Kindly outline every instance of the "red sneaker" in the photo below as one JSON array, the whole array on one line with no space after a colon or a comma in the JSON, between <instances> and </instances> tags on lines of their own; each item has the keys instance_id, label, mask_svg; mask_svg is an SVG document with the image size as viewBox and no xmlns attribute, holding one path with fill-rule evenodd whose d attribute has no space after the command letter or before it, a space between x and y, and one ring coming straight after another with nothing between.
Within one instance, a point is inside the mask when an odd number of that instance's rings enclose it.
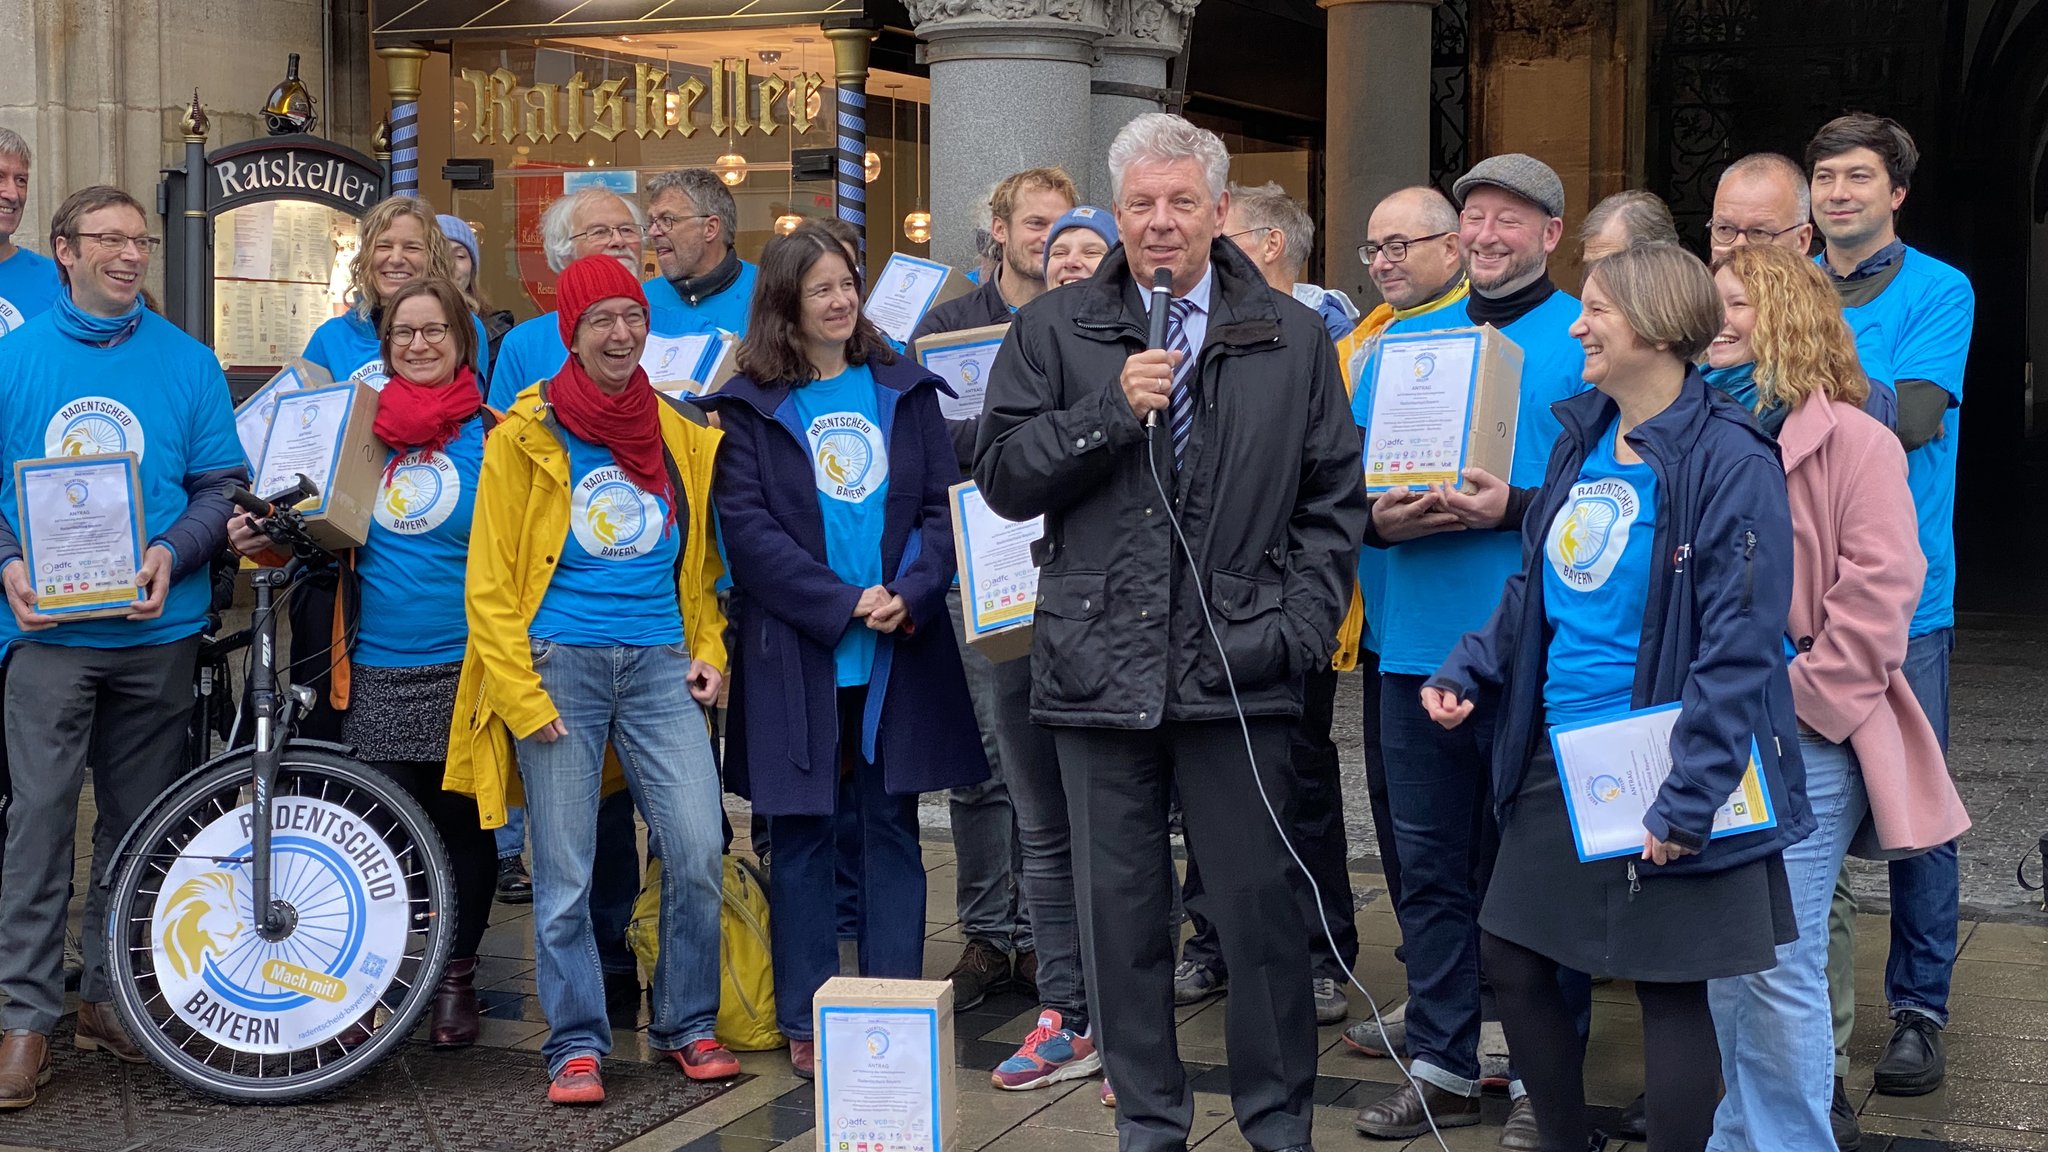
<instances>
[{"instance_id":1,"label":"red sneaker","mask_svg":"<svg viewBox=\"0 0 2048 1152\"><path fill-rule=\"evenodd\" d=\"M591 1056L579 1056L570 1059L553 1079L548 1089L548 1099L551 1104L563 1106L584 1106L600 1104L606 1097L599 1071L599 1060Z\"/></svg>"},{"instance_id":2,"label":"red sneaker","mask_svg":"<svg viewBox=\"0 0 2048 1152\"><path fill-rule=\"evenodd\" d=\"M740 1065L733 1053L714 1039L701 1039L690 1043L680 1050L672 1050L667 1053L681 1068L688 1078L699 1081L729 1079L740 1074Z\"/></svg>"}]
</instances>

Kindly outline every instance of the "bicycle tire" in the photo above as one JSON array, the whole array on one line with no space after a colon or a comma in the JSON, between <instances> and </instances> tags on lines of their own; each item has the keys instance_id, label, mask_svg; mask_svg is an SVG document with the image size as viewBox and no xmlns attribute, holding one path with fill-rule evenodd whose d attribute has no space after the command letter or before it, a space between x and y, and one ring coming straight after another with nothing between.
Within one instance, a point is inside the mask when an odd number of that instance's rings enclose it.
<instances>
[{"instance_id":1,"label":"bicycle tire","mask_svg":"<svg viewBox=\"0 0 2048 1152\"><path fill-rule=\"evenodd\" d=\"M245 887L235 888L236 857L219 855L219 844L239 842L246 854L246 815L254 777L252 748L225 755L159 797L138 824L118 865L107 913L109 972L117 1010L129 1034L153 1062L200 1092L232 1102L286 1103L307 1100L343 1087L405 1041L429 1005L457 930L453 882L444 846L423 810L399 785L369 766L327 749L289 744L284 751L273 794L273 826L298 819L300 827L279 827L273 842L274 900L289 903L298 891L312 898L285 938L267 942L253 929ZM394 922L402 922L402 947L390 958L375 950L391 942ZM206 896L216 897L237 926L227 931ZM308 1030L305 1018L331 1012L334 1003L347 1006ZM169 880L201 868L207 871L172 888ZM346 1043L366 1022L368 1039ZM339 902L342 911L314 911ZM361 825L342 828L349 815Z\"/></svg>"}]
</instances>

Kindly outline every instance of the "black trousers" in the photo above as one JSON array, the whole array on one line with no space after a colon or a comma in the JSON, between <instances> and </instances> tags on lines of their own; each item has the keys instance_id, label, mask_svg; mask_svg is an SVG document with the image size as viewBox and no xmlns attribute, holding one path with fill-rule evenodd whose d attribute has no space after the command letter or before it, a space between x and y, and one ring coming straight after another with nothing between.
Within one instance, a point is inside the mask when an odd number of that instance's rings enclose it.
<instances>
[{"instance_id":1,"label":"black trousers","mask_svg":"<svg viewBox=\"0 0 2048 1152\"><path fill-rule=\"evenodd\" d=\"M1360 673L1363 702L1362 723L1362 751L1371 817L1390 903L1398 905L1401 888L1401 865L1388 796L1385 760L1381 743L1382 680L1377 652L1361 648L1356 669Z\"/></svg>"},{"instance_id":2,"label":"black trousers","mask_svg":"<svg viewBox=\"0 0 2048 1152\"><path fill-rule=\"evenodd\" d=\"M1313 975L1345 983L1358 958L1359 947L1348 867L1348 853L1338 750L1332 738L1338 673L1326 668L1304 678L1304 712L1291 737L1294 789L1286 820L1292 844L1315 879L1316 892L1301 884L1301 908ZM1182 960L1195 960L1216 971L1228 971L1214 923L1199 911L1205 906L1199 861L1190 851L1182 893L1196 931L1183 947Z\"/></svg>"},{"instance_id":3,"label":"black trousers","mask_svg":"<svg viewBox=\"0 0 2048 1152\"><path fill-rule=\"evenodd\" d=\"M489 922L497 871L497 854L494 832L481 828L475 798L442 789L445 765L439 762L385 761L374 765L420 803L442 840L453 876L456 904L456 928L449 960L474 958Z\"/></svg>"},{"instance_id":4,"label":"black trousers","mask_svg":"<svg viewBox=\"0 0 2048 1152\"><path fill-rule=\"evenodd\" d=\"M1166 930L1174 879L1167 830L1168 796L1177 783L1189 846L1211 864L1202 912L1216 923L1233 982L1226 1009L1233 1111L1242 1134L1254 1149L1281 1149L1310 1141L1316 1050L1308 955L1294 869L1255 784L1239 724L1230 722L1169 722L1154 730L1054 729L1070 816L1085 979L1109 1077L1117 1088L1121 1152L1185 1152L1192 1115L1192 1094L1177 1050L1172 992L1173 942ZM1253 718L1250 729L1258 776L1276 812L1287 814L1294 777L1289 761L1294 722L1281 718Z\"/></svg>"}]
</instances>

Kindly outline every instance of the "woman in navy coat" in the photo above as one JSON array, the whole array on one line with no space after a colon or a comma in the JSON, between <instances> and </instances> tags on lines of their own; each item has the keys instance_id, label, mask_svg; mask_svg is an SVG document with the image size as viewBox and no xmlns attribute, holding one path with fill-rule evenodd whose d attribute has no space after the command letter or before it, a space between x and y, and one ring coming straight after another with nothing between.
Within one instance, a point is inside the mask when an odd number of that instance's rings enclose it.
<instances>
[{"instance_id":1,"label":"woman in navy coat","mask_svg":"<svg viewBox=\"0 0 2048 1152\"><path fill-rule=\"evenodd\" d=\"M791 1063L801 1075L813 1070L812 996L837 969L834 815L842 804L857 815L860 833L860 967L864 976L920 978L926 893L917 822L917 794L980 782L989 775L945 602L955 568L947 489L961 478L936 397L944 383L913 362L898 359L860 308L859 281L841 245L821 229L807 224L771 243L763 256L748 334L737 351L740 373L703 402L717 411L725 436L713 486L733 581L733 684L728 786L768 818L773 855L769 884L778 1027L791 1041Z\"/></svg>"}]
</instances>

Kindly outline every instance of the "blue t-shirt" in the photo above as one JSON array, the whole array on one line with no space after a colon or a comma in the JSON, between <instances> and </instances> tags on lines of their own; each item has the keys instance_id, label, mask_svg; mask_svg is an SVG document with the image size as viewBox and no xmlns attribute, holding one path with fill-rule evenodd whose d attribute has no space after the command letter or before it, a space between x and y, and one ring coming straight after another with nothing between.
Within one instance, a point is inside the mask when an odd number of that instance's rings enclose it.
<instances>
[{"instance_id":1,"label":"blue t-shirt","mask_svg":"<svg viewBox=\"0 0 2048 1152\"><path fill-rule=\"evenodd\" d=\"M325 369L336 382L361 380L380 392L389 377L382 357L376 330L369 320L350 311L322 323L308 343L303 357ZM487 358L488 338L481 320L471 313L480 360ZM486 386L489 378L489 364L474 365L480 387Z\"/></svg>"},{"instance_id":2,"label":"blue t-shirt","mask_svg":"<svg viewBox=\"0 0 2048 1152\"><path fill-rule=\"evenodd\" d=\"M27 249L17 248L12 256L0 264L0 337L4 337L52 307L62 289L56 262Z\"/></svg>"},{"instance_id":3,"label":"blue t-shirt","mask_svg":"<svg viewBox=\"0 0 2048 1152\"><path fill-rule=\"evenodd\" d=\"M1519 532L1469 530L1443 533L1400 543L1384 551L1383 577L1360 564L1361 588L1371 595L1370 579L1381 579L1380 603L1365 601L1384 672L1427 676L1435 673L1464 633L1483 627L1498 602L1508 577L1522 567ZM1562 429L1550 406L1585 390L1583 349L1567 332L1579 313L1578 300L1559 290L1529 312L1500 330L1524 352L1513 460L1508 483L1529 489L1542 485L1551 451ZM1389 325L1384 335L1473 327L1464 301ZM1363 367L1353 399L1354 418L1367 442L1378 363L1377 350Z\"/></svg>"},{"instance_id":4,"label":"blue t-shirt","mask_svg":"<svg viewBox=\"0 0 2048 1152\"><path fill-rule=\"evenodd\" d=\"M703 331L712 328L722 329L743 337L747 331L749 315L758 277L758 267L742 260L740 271L733 285L694 304L682 298L670 281L658 276L645 282L643 288L651 307L678 309L688 317L691 325L685 332Z\"/></svg>"},{"instance_id":5,"label":"blue t-shirt","mask_svg":"<svg viewBox=\"0 0 2048 1152\"><path fill-rule=\"evenodd\" d=\"M1915 500L1921 548L1927 559L1927 575L1909 633L1915 637L1954 625L1955 554L1953 528L1959 443L1959 410L1974 318L1974 292L1967 278L1955 268L1907 246L1899 272L1875 299L1844 311L1868 371L1875 377L1881 365L1888 369L1887 383L1914 379L1927 380L1948 392L1949 400L1940 435L1907 454L1909 487Z\"/></svg>"},{"instance_id":6,"label":"blue t-shirt","mask_svg":"<svg viewBox=\"0 0 2048 1152\"><path fill-rule=\"evenodd\" d=\"M354 558L361 593L353 662L373 667L410 667L454 663L462 660L467 636L464 596L468 544L485 439L483 419L471 418L443 450L431 453L409 452L390 469L391 452L385 454L386 479L380 484L368 537Z\"/></svg>"},{"instance_id":7,"label":"blue t-shirt","mask_svg":"<svg viewBox=\"0 0 2048 1152\"><path fill-rule=\"evenodd\" d=\"M12 525L16 516L15 463L32 458L136 452L147 541L161 537L188 507L187 480L202 473L248 467L235 429L226 379L214 354L161 316L145 310L132 337L110 348L94 348L61 333L47 312L0 342L0 511ZM76 647L121 648L173 642L200 632L211 599L210 574L202 563L171 585L162 615L151 622L106 618L69 622L36 634L36 642Z\"/></svg>"},{"instance_id":8,"label":"blue t-shirt","mask_svg":"<svg viewBox=\"0 0 2048 1152\"><path fill-rule=\"evenodd\" d=\"M855 365L836 376L791 391L799 426L807 436L825 529L827 564L846 583L863 589L884 583L881 550L889 477L889 454L881 422L879 389L867 365ZM835 649L836 683L842 687L868 684L879 634L859 620L852 620Z\"/></svg>"},{"instance_id":9,"label":"blue t-shirt","mask_svg":"<svg viewBox=\"0 0 2048 1152\"><path fill-rule=\"evenodd\" d=\"M534 383L553 378L567 361L568 351L561 337L557 312L551 312L519 324L503 336L492 368L488 404L499 411L509 411L519 394ZM690 335L703 330L698 321L673 308L652 306L649 317L649 334L666 337Z\"/></svg>"},{"instance_id":10,"label":"blue t-shirt","mask_svg":"<svg viewBox=\"0 0 2048 1152\"><path fill-rule=\"evenodd\" d=\"M1546 530L1542 574L1545 613L1551 630L1543 698L1549 724L1558 725L1614 716L1630 710L1642 627L1653 563L1656 499L1656 474L1646 462L1622 464L1615 453L1616 422L1610 421L1582 466L1569 495Z\"/></svg>"},{"instance_id":11,"label":"blue t-shirt","mask_svg":"<svg viewBox=\"0 0 2048 1152\"><path fill-rule=\"evenodd\" d=\"M567 451L571 479L570 526L554 574L529 631L532 637L578 646L651 646L684 643L675 567L683 526L666 524L667 502L632 483L607 450L583 440L563 428L560 435Z\"/></svg>"}]
</instances>

